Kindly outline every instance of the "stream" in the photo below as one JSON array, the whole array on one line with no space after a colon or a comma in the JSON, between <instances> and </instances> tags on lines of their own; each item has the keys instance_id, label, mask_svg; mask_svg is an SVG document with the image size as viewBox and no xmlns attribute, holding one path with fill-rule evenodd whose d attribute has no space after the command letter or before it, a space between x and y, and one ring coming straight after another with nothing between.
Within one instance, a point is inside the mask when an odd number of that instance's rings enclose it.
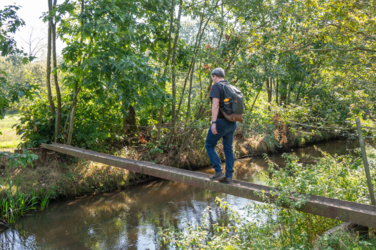
<instances>
[{"instance_id":1,"label":"stream","mask_svg":"<svg viewBox=\"0 0 376 250\"><path fill-rule=\"evenodd\" d=\"M219 220L226 220L226 213L215 205L215 198L218 197L227 201L235 210L244 211L245 207L255 201L215 192L175 182L163 180L158 180L118 191L84 198L52 203L45 211L34 214L29 214L18 220L14 227L0 233L0 244L3 249L128 249L160 249L157 237L158 227L167 228L173 226L182 229L188 225L200 222L203 211L209 206L213 207L209 212L209 221L214 223ZM235 179L256 183L261 183L258 173L268 167L266 161L262 158L247 158L237 160L235 164ZM345 139L315 144L318 148L331 154L348 154L347 148L349 144ZM293 152L302 159L307 155L317 157L321 155L312 145L304 148L294 149ZM269 155L271 160L281 166L285 165L281 154ZM215 172L209 167L200 171L210 174Z\"/></svg>"}]
</instances>

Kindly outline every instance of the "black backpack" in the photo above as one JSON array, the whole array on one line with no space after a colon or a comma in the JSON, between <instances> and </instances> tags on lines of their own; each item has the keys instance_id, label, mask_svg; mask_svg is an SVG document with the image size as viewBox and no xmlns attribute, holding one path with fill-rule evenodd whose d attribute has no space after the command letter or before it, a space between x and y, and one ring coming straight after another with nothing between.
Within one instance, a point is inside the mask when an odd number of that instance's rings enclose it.
<instances>
[{"instance_id":1,"label":"black backpack","mask_svg":"<svg viewBox=\"0 0 376 250\"><path fill-rule=\"evenodd\" d=\"M243 116L245 109L244 96L240 90L234 86L229 84L225 84L224 82L218 82L222 85L223 93L221 96L220 105L220 109L226 120L233 122L238 121L243 121Z\"/></svg>"}]
</instances>

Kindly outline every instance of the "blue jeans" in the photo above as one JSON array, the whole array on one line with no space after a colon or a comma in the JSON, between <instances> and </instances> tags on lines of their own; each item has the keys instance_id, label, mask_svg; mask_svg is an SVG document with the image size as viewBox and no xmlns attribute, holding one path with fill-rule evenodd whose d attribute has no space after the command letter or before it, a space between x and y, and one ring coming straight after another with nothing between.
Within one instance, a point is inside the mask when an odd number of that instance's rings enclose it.
<instances>
[{"instance_id":1,"label":"blue jeans","mask_svg":"<svg viewBox=\"0 0 376 250\"><path fill-rule=\"evenodd\" d=\"M207 136L205 146L208 155L214 168L216 173L222 172L221 161L215 149L218 141L223 137L223 149L225 154L226 162L226 178L232 178L234 170L233 170L235 159L233 151L233 140L235 131L237 127L237 123L228 121L225 119L217 119L216 125L217 133L216 135L213 134L210 126Z\"/></svg>"}]
</instances>

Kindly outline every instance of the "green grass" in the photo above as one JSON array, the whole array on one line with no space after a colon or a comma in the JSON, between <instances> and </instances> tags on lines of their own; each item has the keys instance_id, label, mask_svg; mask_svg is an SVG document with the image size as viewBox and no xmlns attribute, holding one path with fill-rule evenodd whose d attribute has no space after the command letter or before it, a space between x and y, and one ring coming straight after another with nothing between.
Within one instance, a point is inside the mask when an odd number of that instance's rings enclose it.
<instances>
[{"instance_id":1,"label":"green grass","mask_svg":"<svg viewBox=\"0 0 376 250\"><path fill-rule=\"evenodd\" d=\"M16 130L12 128L13 125L18 122L19 116L18 114L8 114L10 115L6 115L4 119L0 121L0 132L2 133L0 136L0 149L15 148L16 148L19 143L21 142L20 138L21 137L16 134Z\"/></svg>"}]
</instances>

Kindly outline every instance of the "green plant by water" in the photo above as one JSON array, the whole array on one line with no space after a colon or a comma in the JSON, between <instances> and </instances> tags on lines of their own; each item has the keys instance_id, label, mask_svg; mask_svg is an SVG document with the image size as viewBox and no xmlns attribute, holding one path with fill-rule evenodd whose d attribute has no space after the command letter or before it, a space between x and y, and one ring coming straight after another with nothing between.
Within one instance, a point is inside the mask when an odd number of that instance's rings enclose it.
<instances>
[{"instance_id":1,"label":"green plant by water","mask_svg":"<svg viewBox=\"0 0 376 250\"><path fill-rule=\"evenodd\" d=\"M48 205L50 200L55 194L54 188L52 188L43 193L36 193L34 189L30 194L23 193L20 189L20 177L19 175L15 184L9 174L8 169L5 169L8 184L8 188L4 188L4 187L0 185L0 188L3 189L3 196L0 203L0 217L4 220L11 224L15 223L15 221L29 211L36 210L39 203L40 211L44 210ZM38 158L38 156L33 154L28 151L24 151L23 153L10 153L4 152L0 154L0 157L6 157L9 167L25 167L28 165L33 166L32 162ZM15 189L15 192L12 190Z\"/></svg>"},{"instance_id":2,"label":"green plant by water","mask_svg":"<svg viewBox=\"0 0 376 250\"><path fill-rule=\"evenodd\" d=\"M269 160L269 171L260 174L271 189L272 199L265 198L265 203L252 202L245 210L245 214L241 214L237 211L233 210L227 202L217 198L216 202L220 209L227 211L227 220L213 224L209 222L210 207L204 212L202 221L197 225L190 225L182 231L172 228L160 231L160 243L168 248L187 249L376 249L376 237L367 242L360 239L355 234L340 232L332 236L321 236L325 231L341 223L340 221L297 211L293 209L304 205L310 195L316 195L367 204L371 204L363 167L359 154L342 156L332 156L322 151L322 158L311 158L313 164L303 165L295 154L283 154L287 165L281 169ZM375 162L376 158L376 150L371 147L367 148L370 160L372 178L375 186L376 174ZM281 208L282 202L288 208ZM258 194L263 197L263 192ZM299 199L291 199L292 196Z\"/></svg>"}]
</instances>

